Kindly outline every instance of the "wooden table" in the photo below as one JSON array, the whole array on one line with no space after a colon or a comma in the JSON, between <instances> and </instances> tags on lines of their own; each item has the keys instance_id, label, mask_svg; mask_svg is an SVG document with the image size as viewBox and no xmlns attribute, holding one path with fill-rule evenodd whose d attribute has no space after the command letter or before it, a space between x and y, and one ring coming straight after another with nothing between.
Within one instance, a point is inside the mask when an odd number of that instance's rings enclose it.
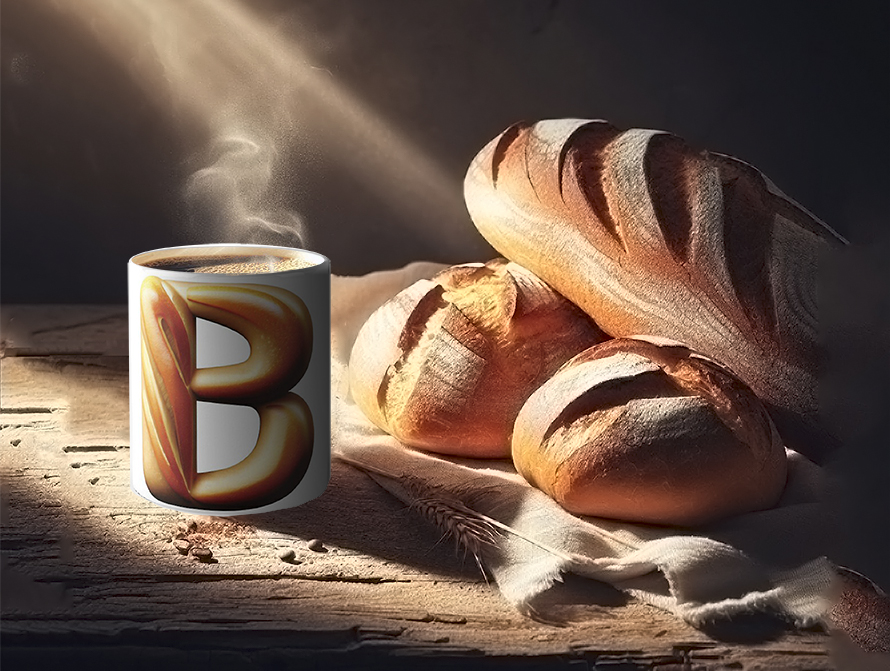
<instances>
[{"instance_id":1,"label":"wooden table","mask_svg":"<svg viewBox=\"0 0 890 671\"><path fill-rule=\"evenodd\" d=\"M637 669L831 669L830 638L819 631L798 632L741 624L705 634L661 611L633 601L595 581L568 578L559 596L570 625L559 627L538 623L515 612L481 574L418 516L350 467L335 462L329 487L321 497L296 509L239 518L197 517L190 535L213 551L214 563L200 563L179 554L170 540L189 516L154 505L134 494L129 485L127 323L125 306L7 306L2 307L2 360L0 364L0 475L2 482L2 649L4 669L51 668L41 662L91 663L93 668L158 668L156 663L200 663L202 669L250 668L265 669L313 668L470 668ZM311 539L321 539L325 551L309 550ZM278 554L293 548L295 560L283 561Z\"/></svg>"}]
</instances>

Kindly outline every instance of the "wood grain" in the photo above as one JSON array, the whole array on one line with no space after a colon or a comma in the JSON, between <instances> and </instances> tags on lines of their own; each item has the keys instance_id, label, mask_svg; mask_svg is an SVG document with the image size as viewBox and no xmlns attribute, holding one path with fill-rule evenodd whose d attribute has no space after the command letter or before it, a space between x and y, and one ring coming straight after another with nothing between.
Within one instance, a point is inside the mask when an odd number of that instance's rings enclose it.
<instances>
[{"instance_id":1,"label":"wood grain","mask_svg":"<svg viewBox=\"0 0 890 671\"><path fill-rule=\"evenodd\" d=\"M2 497L2 655L9 668L56 663L115 667L138 660L141 665L195 663L215 670L315 664L321 668L453 668L472 663L474 668L528 668L831 669L827 636L814 632L792 632L761 623L740 623L728 632L700 632L653 608L625 600L617 592L591 581L571 578L544 608L567 619L568 626L556 627L529 620L508 607L495 590L428 525L359 472L336 463L326 494L296 509L240 518L197 517L194 534L214 552L214 564L191 561L176 551L170 540L185 516L141 500L129 487L127 420L127 360L121 353L126 331L123 308L97 306L82 314L52 307L3 307L4 325L14 318L18 326L0 363L0 490ZM80 354L100 341L108 344L109 354ZM282 562L277 553L294 548L295 562ZM308 541L321 538L326 552L310 551Z\"/></svg>"}]
</instances>

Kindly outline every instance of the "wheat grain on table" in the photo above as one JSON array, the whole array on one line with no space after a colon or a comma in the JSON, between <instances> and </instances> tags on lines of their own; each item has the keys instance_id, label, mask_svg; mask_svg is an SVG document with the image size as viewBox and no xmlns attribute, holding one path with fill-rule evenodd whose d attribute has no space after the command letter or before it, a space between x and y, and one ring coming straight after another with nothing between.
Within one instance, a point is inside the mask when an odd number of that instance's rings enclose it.
<instances>
[{"instance_id":1,"label":"wheat grain on table","mask_svg":"<svg viewBox=\"0 0 890 671\"><path fill-rule=\"evenodd\" d=\"M212 662L207 668L285 668L298 661L324 668L452 668L471 663L474 668L831 669L828 637L821 633L768 630L756 623L713 635L691 628L667 613L633 601L594 581L569 578L557 592L564 626L536 622L510 608L469 559L421 518L360 473L335 461L328 491L300 508L237 518L194 517L155 506L134 494L129 485L127 318L125 306L3 305L0 366L0 479L2 505L2 654L10 669L55 662L146 667L159 663ZM209 563L180 552L178 540L211 550Z\"/></svg>"}]
</instances>

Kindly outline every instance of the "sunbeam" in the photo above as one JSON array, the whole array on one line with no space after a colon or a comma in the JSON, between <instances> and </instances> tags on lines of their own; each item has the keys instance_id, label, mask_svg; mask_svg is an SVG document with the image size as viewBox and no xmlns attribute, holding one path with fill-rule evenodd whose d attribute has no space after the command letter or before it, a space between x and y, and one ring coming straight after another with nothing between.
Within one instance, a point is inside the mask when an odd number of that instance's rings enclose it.
<instances>
[{"instance_id":1,"label":"sunbeam","mask_svg":"<svg viewBox=\"0 0 890 671\"><path fill-rule=\"evenodd\" d=\"M448 246L450 237L427 222L435 212L435 221L467 219L458 176L450 174L343 86L329 70L316 66L301 46L292 21L285 35L278 22L262 16L236 0L120 0L84 0L53 3L56 8L88 26L95 39L117 60L126 65L152 102L166 114L184 114L207 129L212 141L184 190L196 233L245 242L264 242L262 230L281 236L291 232L296 242L305 244L306 231L298 215L284 207L282 194L292 191L301 166L288 166L283 158L309 126L313 135L304 161L311 166L311 152L322 150L337 157L345 170L412 225L411 235Z\"/></svg>"}]
</instances>

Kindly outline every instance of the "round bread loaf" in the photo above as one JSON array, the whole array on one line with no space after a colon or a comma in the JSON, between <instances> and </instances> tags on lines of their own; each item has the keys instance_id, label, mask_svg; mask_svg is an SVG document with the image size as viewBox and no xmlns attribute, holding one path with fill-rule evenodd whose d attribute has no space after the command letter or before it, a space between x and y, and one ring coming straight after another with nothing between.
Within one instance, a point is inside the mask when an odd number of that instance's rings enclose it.
<instances>
[{"instance_id":1,"label":"round bread loaf","mask_svg":"<svg viewBox=\"0 0 890 671\"><path fill-rule=\"evenodd\" d=\"M498 258L485 264L469 264L450 267L429 280L416 282L379 308L363 326L354 345L349 362L350 390L357 404L374 423L407 445L445 454L479 457L510 458L510 433L518 411L530 394L568 359L606 337L588 316L526 269Z\"/></svg>"},{"instance_id":2,"label":"round bread loaf","mask_svg":"<svg viewBox=\"0 0 890 671\"><path fill-rule=\"evenodd\" d=\"M512 455L516 468L531 484L544 491L570 512L647 523L688 526L708 523L727 516L772 507L783 492L786 475L786 457L779 436L763 405L746 385L719 364L675 342L656 338L619 338L596 345L574 357L532 394L517 416L512 439Z\"/></svg>"}]
</instances>

